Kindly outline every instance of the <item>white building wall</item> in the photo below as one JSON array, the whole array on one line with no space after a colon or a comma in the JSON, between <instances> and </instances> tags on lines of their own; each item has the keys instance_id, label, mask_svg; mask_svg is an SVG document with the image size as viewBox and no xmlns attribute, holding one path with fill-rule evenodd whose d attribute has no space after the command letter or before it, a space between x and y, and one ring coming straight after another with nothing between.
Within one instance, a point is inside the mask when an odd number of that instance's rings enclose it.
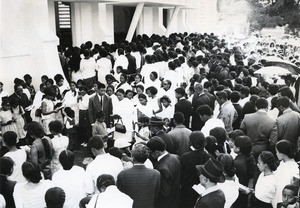
<instances>
[{"instance_id":1,"label":"white building wall","mask_svg":"<svg viewBox=\"0 0 300 208\"><path fill-rule=\"evenodd\" d=\"M12 1L6 0L1 2L1 47L0 80L4 83L6 90L12 90L12 82L15 77L22 78L24 74L28 73L32 75L34 83L37 89L41 75L46 74L52 77L58 73L62 73L56 47L58 43L58 39L55 34L55 19L54 0L16 0ZM173 1L165 0L161 1L157 0L158 4L153 6L145 5L137 27L137 34L146 34L150 36L154 33L161 35L166 34L166 29L163 25L163 19L161 3L174 3L192 5L187 8L180 8L178 14L170 32L214 32L217 18L216 4L217 0L179 0ZM110 43L114 43L114 23L113 6L108 2L87 1L83 3L72 2L71 5L73 45L80 46L80 44L89 40L95 43L100 43L105 40ZM170 9L168 21L170 22L174 9Z\"/></svg>"},{"instance_id":2,"label":"white building wall","mask_svg":"<svg viewBox=\"0 0 300 208\"><path fill-rule=\"evenodd\" d=\"M4 83L5 90L11 92L13 91L13 81L15 77L22 78L27 73L33 77L33 83L37 89L40 82L40 78L44 73L51 77L58 73L62 73L57 50L58 39L50 28L49 26L48 11L48 4L47 0L16 0L14 1L1 1L1 48L0 71L0 81Z\"/></svg>"}]
</instances>

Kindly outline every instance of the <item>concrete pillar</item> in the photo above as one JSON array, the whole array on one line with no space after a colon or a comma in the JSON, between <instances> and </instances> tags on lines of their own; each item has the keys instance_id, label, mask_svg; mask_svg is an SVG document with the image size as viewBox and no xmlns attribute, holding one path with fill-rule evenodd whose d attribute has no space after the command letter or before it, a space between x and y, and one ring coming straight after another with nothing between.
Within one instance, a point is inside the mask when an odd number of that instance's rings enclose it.
<instances>
[{"instance_id":1,"label":"concrete pillar","mask_svg":"<svg viewBox=\"0 0 300 208\"><path fill-rule=\"evenodd\" d=\"M132 39L136 28L141 15L144 7L144 3L138 3L135 10L134 15L133 17L129 28L128 31L126 38L127 41L131 42Z\"/></svg>"},{"instance_id":2,"label":"concrete pillar","mask_svg":"<svg viewBox=\"0 0 300 208\"><path fill-rule=\"evenodd\" d=\"M73 40L73 45L79 46L83 43L90 40L95 43L101 43L102 41L106 41L112 43L113 41L113 10L112 6L100 3L89 2L87 3L71 3L72 32Z\"/></svg>"},{"instance_id":3,"label":"concrete pillar","mask_svg":"<svg viewBox=\"0 0 300 208\"><path fill-rule=\"evenodd\" d=\"M189 29L186 23L186 10L181 9L178 14L177 23L178 28L177 29L178 32L189 32Z\"/></svg>"},{"instance_id":4,"label":"concrete pillar","mask_svg":"<svg viewBox=\"0 0 300 208\"><path fill-rule=\"evenodd\" d=\"M175 21L176 23L177 18L180 8L179 6L176 6L172 14L172 16L167 28L165 35L168 36L174 31Z\"/></svg>"},{"instance_id":5,"label":"concrete pillar","mask_svg":"<svg viewBox=\"0 0 300 208\"><path fill-rule=\"evenodd\" d=\"M153 10L153 33L160 35L161 35L165 34L166 30L166 29L163 24L163 8L156 7L152 8Z\"/></svg>"},{"instance_id":6,"label":"concrete pillar","mask_svg":"<svg viewBox=\"0 0 300 208\"><path fill-rule=\"evenodd\" d=\"M98 6L98 16L99 24L98 24L100 31L99 38L100 36L101 42L104 41L105 41L109 43L113 43L114 41L114 34L113 27L114 29L113 20L113 7L114 6L101 3L99 3Z\"/></svg>"},{"instance_id":7,"label":"concrete pillar","mask_svg":"<svg viewBox=\"0 0 300 208\"><path fill-rule=\"evenodd\" d=\"M144 7L138 23L137 28L136 30L137 34L145 34L149 36L150 36L154 33L153 30L155 28L153 28L155 24L154 23L154 17L153 8L151 7Z\"/></svg>"},{"instance_id":8,"label":"concrete pillar","mask_svg":"<svg viewBox=\"0 0 300 208\"><path fill-rule=\"evenodd\" d=\"M48 13L49 25L52 31L56 34L56 24L55 9L55 1L53 0L48 0Z\"/></svg>"},{"instance_id":9,"label":"concrete pillar","mask_svg":"<svg viewBox=\"0 0 300 208\"><path fill-rule=\"evenodd\" d=\"M40 77L44 74L46 74L52 78L55 74L59 73L63 74L59 60L57 49L58 39L49 26L48 11L48 4L47 0L17 0L13 1L1 1L1 49L0 72L1 80L4 84L5 91L13 92L13 81L15 77L22 78L27 73L33 77L33 83L37 90L40 83Z\"/></svg>"}]
</instances>

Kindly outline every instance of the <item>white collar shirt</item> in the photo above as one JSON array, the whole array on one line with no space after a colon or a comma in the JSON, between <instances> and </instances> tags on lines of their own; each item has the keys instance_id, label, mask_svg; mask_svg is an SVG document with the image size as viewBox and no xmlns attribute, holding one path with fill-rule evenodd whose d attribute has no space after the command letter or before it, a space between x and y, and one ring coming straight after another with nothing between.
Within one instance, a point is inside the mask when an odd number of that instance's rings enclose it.
<instances>
[{"instance_id":1,"label":"white collar shirt","mask_svg":"<svg viewBox=\"0 0 300 208\"><path fill-rule=\"evenodd\" d=\"M109 154L103 154L96 156L96 158L87 166L86 171L85 184L86 182L86 193L91 194L92 194L97 190L96 185L97 178L102 174L111 174L114 178L116 182L117 178L117 177L119 173L123 170L123 166L121 160Z\"/></svg>"}]
</instances>

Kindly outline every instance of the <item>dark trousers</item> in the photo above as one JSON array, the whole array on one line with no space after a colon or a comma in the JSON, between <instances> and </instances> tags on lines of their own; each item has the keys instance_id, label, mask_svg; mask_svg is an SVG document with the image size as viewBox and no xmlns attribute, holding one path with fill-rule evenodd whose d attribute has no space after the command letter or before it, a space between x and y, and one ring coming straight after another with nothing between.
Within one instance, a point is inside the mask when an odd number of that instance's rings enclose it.
<instances>
[{"instance_id":1,"label":"dark trousers","mask_svg":"<svg viewBox=\"0 0 300 208\"><path fill-rule=\"evenodd\" d=\"M66 129L66 132L69 139L69 145L68 149L72 150L70 151L74 150L78 150L80 149L79 147L79 143L78 138L77 131L76 127L74 127L70 129Z\"/></svg>"}]
</instances>

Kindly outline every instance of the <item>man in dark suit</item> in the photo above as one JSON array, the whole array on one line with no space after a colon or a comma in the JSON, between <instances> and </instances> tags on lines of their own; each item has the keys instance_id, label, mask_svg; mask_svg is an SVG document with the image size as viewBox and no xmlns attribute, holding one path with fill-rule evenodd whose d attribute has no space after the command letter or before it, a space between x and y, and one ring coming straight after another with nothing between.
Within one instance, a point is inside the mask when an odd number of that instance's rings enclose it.
<instances>
[{"instance_id":1,"label":"man in dark suit","mask_svg":"<svg viewBox=\"0 0 300 208\"><path fill-rule=\"evenodd\" d=\"M219 162L215 160L210 159L203 165L197 165L196 168L198 171L200 175L199 177L201 186L204 186L205 190L200 196L197 201L195 205L195 208L224 208L225 202L225 196L222 190L219 189L217 185L218 182L222 183L225 181L225 177L223 174L223 165Z\"/></svg>"},{"instance_id":2,"label":"man in dark suit","mask_svg":"<svg viewBox=\"0 0 300 208\"><path fill-rule=\"evenodd\" d=\"M294 153L295 153L300 150L300 146L298 146L299 142L298 143L298 138L300 135L300 127L299 129L300 121L300 114L290 108L290 100L285 96L278 99L277 104L279 110L281 114L276 120L276 121L271 132L270 141L272 147L274 148L274 145L280 140L286 140L290 141L293 145L294 149Z\"/></svg>"},{"instance_id":3,"label":"man in dark suit","mask_svg":"<svg viewBox=\"0 0 300 208\"><path fill-rule=\"evenodd\" d=\"M178 101L175 105L175 112L179 112L183 113L184 117L184 124L186 128L189 128L192 105L191 102L186 99L185 96L186 94L184 89L182 88L178 88L176 89L175 90L175 96L178 100Z\"/></svg>"},{"instance_id":4,"label":"man in dark suit","mask_svg":"<svg viewBox=\"0 0 300 208\"><path fill-rule=\"evenodd\" d=\"M96 118L96 113L102 110L104 112L105 118L105 122L108 128L109 126L110 128L110 117L112 113L112 103L111 98L106 95L105 94L105 85L99 82L95 82L94 84L94 88L96 93L96 95L90 98L89 101L89 105L88 112L90 124L92 124L95 122Z\"/></svg>"},{"instance_id":5,"label":"man in dark suit","mask_svg":"<svg viewBox=\"0 0 300 208\"><path fill-rule=\"evenodd\" d=\"M128 45L125 49L125 51L126 55L125 55L128 61L128 67L127 67L129 78L128 77L129 82L130 82L134 81L134 77L137 72L136 64L136 60L134 56L132 55L131 54L132 48L129 46Z\"/></svg>"},{"instance_id":6,"label":"man in dark suit","mask_svg":"<svg viewBox=\"0 0 300 208\"><path fill-rule=\"evenodd\" d=\"M32 118L30 116L30 110L28 108L32 103L25 93L23 93L23 89L22 85L18 84L14 85L14 93L8 98L11 100L15 100L20 104L18 105L22 106L25 111L25 119L26 123L28 123L32 121Z\"/></svg>"},{"instance_id":7,"label":"man in dark suit","mask_svg":"<svg viewBox=\"0 0 300 208\"><path fill-rule=\"evenodd\" d=\"M192 101L192 110L193 108L192 117L192 122L191 127L193 131L197 130L201 130L204 124L201 120L199 115L196 110L197 110L198 107L205 104L210 105L210 98L203 92L203 88L201 84L197 84L194 86L195 92Z\"/></svg>"},{"instance_id":8,"label":"man in dark suit","mask_svg":"<svg viewBox=\"0 0 300 208\"><path fill-rule=\"evenodd\" d=\"M174 143L170 135L167 134L163 129L164 122L163 121L161 117L151 117L149 124L149 129L151 132L152 136L157 136L161 138L165 143L167 152L171 153L175 153Z\"/></svg>"},{"instance_id":9,"label":"man in dark suit","mask_svg":"<svg viewBox=\"0 0 300 208\"><path fill-rule=\"evenodd\" d=\"M161 181L160 190L157 201L156 206L158 208L176 208L180 207L180 160L178 155L169 154L166 150L166 146L164 141L158 136L154 136L148 141L147 146L150 150L150 155L158 161L154 167L154 168L160 172L161 176Z\"/></svg>"},{"instance_id":10,"label":"man in dark suit","mask_svg":"<svg viewBox=\"0 0 300 208\"><path fill-rule=\"evenodd\" d=\"M206 145L206 141L205 137L203 133L199 131L195 131L190 134L189 140L192 147L193 151L188 152L181 156L181 198L182 196L181 205L182 208L193 208L199 195L192 189L192 185L199 184L199 177L198 172L195 165L202 165L206 163L208 159L213 157L208 153L206 152L204 148Z\"/></svg>"},{"instance_id":11,"label":"man in dark suit","mask_svg":"<svg viewBox=\"0 0 300 208\"><path fill-rule=\"evenodd\" d=\"M160 188L160 174L157 170L146 168L144 164L149 155L149 149L143 144L139 143L139 144L134 145L132 150L132 154L134 165L132 168L123 171L119 173L117 183L119 190L123 192L129 196L134 200L133 208L154 208L156 199L157 199Z\"/></svg>"},{"instance_id":12,"label":"man in dark suit","mask_svg":"<svg viewBox=\"0 0 300 208\"><path fill-rule=\"evenodd\" d=\"M252 143L252 150L251 152L257 162L258 157L261 152L267 150L272 129L275 123L275 121L270 118L267 114L268 106L268 101L264 98L258 98L255 105L258 110L254 113L250 114L246 114L241 124L240 129L244 131L245 133L250 139Z\"/></svg>"}]
</instances>

